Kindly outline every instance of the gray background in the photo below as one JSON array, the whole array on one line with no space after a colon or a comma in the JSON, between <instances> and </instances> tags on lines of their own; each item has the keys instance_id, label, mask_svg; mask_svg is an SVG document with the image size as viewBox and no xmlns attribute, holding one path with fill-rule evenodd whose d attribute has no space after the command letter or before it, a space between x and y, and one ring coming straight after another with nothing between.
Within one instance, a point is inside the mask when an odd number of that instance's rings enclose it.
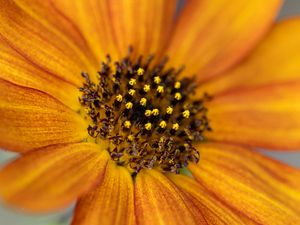
<instances>
[{"instance_id":1,"label":"gray background","mask_svg":"<svg viewBox=\"0 0 300 225\"><path fill-rule=\"evenodd\" d=\"M59 221L63 221L66 214L68 215L71 209L68 209L61 212L50 214L45 215L33 216L19 212L13 209L10 209L4 206L0 203L0 225L49 225L68 224ZM279 19L295 15L300 15L300 0L287 0L283 7L279 16ZM277 158L290 164L296 166L300 168L300 153L277 153L262 151L263 153L273 157ZM3 165L16 156L15 154L3 151L0 151L0 165Z\"/></svg>"}]
</instances>

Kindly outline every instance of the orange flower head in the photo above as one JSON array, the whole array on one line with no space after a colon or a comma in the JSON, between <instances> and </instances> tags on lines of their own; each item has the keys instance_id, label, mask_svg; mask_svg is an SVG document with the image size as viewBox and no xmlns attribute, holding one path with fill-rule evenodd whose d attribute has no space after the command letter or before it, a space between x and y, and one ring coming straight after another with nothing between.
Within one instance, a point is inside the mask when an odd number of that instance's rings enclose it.
<instances>
[{"instance_id":1,"label":"orange flower head","mask_svg":"<svg viewBox=\"0 0 300 225\"><path fill-rule=\"evenodd\" d=\"M300 150L300 21L298 17L277 21L275 19L281 4L281 0L233 0L229 3L225 0L188 0L178 12L177 0L34 0L0 0L0 147L21 154L18 158L9 163L0 170L0 199L6 204L10 204L31 212L47 212L63 208L76 201L72 225L124 225L273 224L300 224L300 170L261 154L257 149L288 150Z\"/></svg>"}]
</instances>

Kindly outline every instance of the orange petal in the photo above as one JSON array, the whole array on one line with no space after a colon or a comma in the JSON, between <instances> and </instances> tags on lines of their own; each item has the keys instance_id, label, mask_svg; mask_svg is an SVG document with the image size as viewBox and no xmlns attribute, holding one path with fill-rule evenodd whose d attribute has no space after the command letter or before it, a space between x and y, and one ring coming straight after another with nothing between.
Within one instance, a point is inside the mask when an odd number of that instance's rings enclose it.
<instances>
[{"instance_id":1,"label":"orange petal","mask_svg":"<svg viewBox=\"0 0 300 225\"><path fill-rule=\"evenodd\" d=\"M117 166L115 162L109 160L103 182L95 190L82 197L78 202L75 211L75 213L72 224L75 225L107 225L111 224L120 225L134 225L134 214L133 183L129 171L123 167Z\"/></svg>"},{"instance_id":2,"label":"orange petal","mask_svg":"<svg viewBox=\"0 0 300 225\"><path fill-rule=\"evenodd\" d=\"M289 81L295 81L300 79L300 17L285 20L277 24L264 40L246 60L230 71L215 79L213 79L202 85L199 91L203 92L205 91L211 94L214 94L238 88L250 88L266 84L272 84Z\"/></svg>"},{"instance_id":3,"label":"orange petal","mask_svg":"<svg viewBox=\"0 0 300 225\"><path fill-rule=\"evenodd\" d=\"M229 2L226 0L217 0L213 1L207 0L189 0L182 13L176 28L168 51L171 56L172 64L177 66L183 64L187 67L185 72L198 75L196 79L205 80L218 74L231 67L247 55L252 48L259 42L268 30L275 18L281 5L282 0L267 0L263 1L255 0L251 1L243 0L233 0Z\"/></svg>"},{"instance_id":4,"label":"orange petal","mask_svg":"<svg viewBox=\"0 0 300 225\"><path fill-rule=\"evenodd\" d=\"M52 210L64 207L74 201L77 197L86 192L96 185L103 175L108 156L105 151L101 152L98 145L85 143L74 144L48 147L30 152L25 154L21 157L2 169L0 173L0 196L8 203L22 208L28 211L46 212Z\"/></svg>"},{"instance_id":5,"label":"orange petal","mask_svg":"<svg viewBox=\"0 0 300 225\"><path fill-rule=\"evenodd\" d=\"M43 91L52 96L56 98L68 106L75 110L78 110L79 104L78 98L79 94L78 92L78 88L56 77L49 74L33 65L18 53L0 40L0 78L6 80L15 84L23 86L32 88Z\"/></svg>"},{"instance_id":6,"label":"orange petal","mask_svg":"<svg viewBox=\"0 0 300 225\"><path fill-rule=\"evenodd\" d=\"M66 36L70 42L83 51L82 54L84 54L87 58L91 60L96 60L93 57L92 53L88 46L86 41L82 34L80 33L79 29L76 24L69 20L66 15L65 15L55 7L54 3L49 0L44 1L36 0L14 0L15 3L23 10L41 23L48 27L51 27L51 29L55 30L62 35Z\"/></svg>"},{"instance_id":7,"label":"orange petal","mask_svg":"<svg viewBox=\"0 0 300 225\"><path fill-rule=\"evenodd\" d=\"M121 1L117 0L88 0L70 1L60 0L52 2L61 10L73 21L76 21L94 53L98 60L103 60L104 55L108 53L113 57L117 59L126 55L128 50L129 45L133 45L135 53L142 54L155 53L162 50L170 33L176 9L176 0L165 1L163 0L125 0Z\"/></svg>"},{"instance_id":8,"label":"orange petal","mask_svg":"<svg viewBox=\"0 0 300 225\"><path fill-rule=\"evenodd\" d=\"M222 204L219 200L214 197L208 192L198 183L193 179L189 177L182 175L173 174L169 174L168 177L179 187L187 194L190 195L193 201L201 211L204 217L206 222L202 224L206 224L208 225L215 224L220 225L218 224L228 225L226 224L235 225L239 225L244 224L244 220L248 220L245 218L241 218L240 212L234 212L229 209L226 205Z\"/></svg>"},{"instance_id":9,"label":"orange petal","mask_svg":"<svg viewBox=\"0 0 300 225\"><path fill-rule=\"evenodd\" d=\"M212 194L216 196L220 201L259 224L270 224L274 225L278 224L297 224L300 220L300 184L299 179L300 175L300 171L276 161L244 148L234 146L218 144L207 144L203 145L199 145L201 159L198 165L193 164L188 167L198 182L202 185Z\"/></svg>"},{"instance_id":10,"label":"orange petal","mask_svg":"<svg viewBox=\"0 0 300 225\"><path fill-rule=\"evenodd\" d=\"M57 28L62 26L64 22L59 25L57 25L49 21L55 19L46 19L57 15L52 15L50 10L44 9L44 13L38 12L37 8L33 6L37 6L37 1L35 0L32 7L21 1L14 2L13 0L0 0L1 9L0 10L0 37L10 46L35 66L63 80L78 86L82 83L80 72L93 69L95 65L85 54L85 50L75 44L77 40L70 40L70 36L66 35L67 31L63 32ZM43 14L43 18L40 17L41 14Z\"/></svg>"},{"instance_id":11,"label":"orange petal","mask_svg":"<svg viewBox=\"0 0 300 225\"><path fill-rule=\"evenodd\" d=\"M79 142L88 136L86 129L88 124L79 115L56 100L44 93L30 88L21 87L0 79L0 137L0 147L11 150L21 152L25 152L37 148L53 144Z\"/></svg>"},{"instance_id":12,"label":"orange petal","mask_svg":"<svg viewBox=\"0 0 300 225\"><path fill-rule=\"evenodd\" d=\"M135 191L135 202L137 221L138 224L149 225L157 224L172 225L183 224L181 225L192 224L202 224L204 221L203 217L200 212L191 200L160 172L153 170L143 170L136 176Z\"/></svg>"},{"instance_id":13,"label":"orange petal","mask_svg":"<svg viewBox=\"0 0 300 225\"><path fill-rule=\"evenodd\" d=\"M300 82L293 82L280 85L275 85L265 86L250 90L240 90L217 96L207 105L208 109L208 115L213 132L207 132L206 137L212 140L240 144L250 146L277 149L284 149L295 150L300 149Z\"/></svg>"}]
</instances>

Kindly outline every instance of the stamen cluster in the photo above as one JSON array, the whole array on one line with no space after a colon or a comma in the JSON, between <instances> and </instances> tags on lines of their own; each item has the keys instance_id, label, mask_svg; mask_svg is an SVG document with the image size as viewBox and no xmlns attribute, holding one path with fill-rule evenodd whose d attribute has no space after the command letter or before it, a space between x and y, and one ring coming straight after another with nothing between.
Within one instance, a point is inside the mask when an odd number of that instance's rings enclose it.
<instances>
[{"instance_id":1,"label":"stamen cluster","mask_svg":"<svg viewBox=\"0 0 300 225\"><path fill-rule=\"evenodd\" d=\"M85 80L80 90L82 94L80 101L86 112L91 124L87 128L89 135L97 140L101 140L107 143L107 150L113 160L117 161L119 165L127 166L137 173L144 168L159 168L163 171L179 173L181 168L186 167L189 162L199 162L199 153L192 144L203 140L203 131L210 130L206 113L206 109L202 103L209 98L205 95L195 100L194 91L196 83L193 78L176 79L183 69L176 70L172 68L165 70L166 58L156 65L151 65L153 60L151 55L144 61L141 55L134 63L131 59L130 55L112 65L109 55L106 62L102 62L101 69L98 73L98 81L95 83L91 81L90 76L86 73L81 73Z\"/></svg>"}]
</instances>

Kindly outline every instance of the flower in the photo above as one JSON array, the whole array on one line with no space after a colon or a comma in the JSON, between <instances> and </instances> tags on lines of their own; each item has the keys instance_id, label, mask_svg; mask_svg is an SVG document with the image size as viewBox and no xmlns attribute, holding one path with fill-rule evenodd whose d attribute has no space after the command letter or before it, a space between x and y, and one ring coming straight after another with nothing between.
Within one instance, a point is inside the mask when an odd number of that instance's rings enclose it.
<instances>
[{"instance_id":1,"label":"flower","mask_svg":"<svg viewBox=\"0 0 300 225\"><path fill-rule=\"evenodd\" d=\"M300 18L293 18L273 23L282 1L276 0L258 1L188 0L181 13L176 17L176 1L150 0L101 1L97 0L76 1L60 0L53 1L1 0L0 19L0 113L0 147L20 153L20 157L3 168L0 173L0 196L8 203L32 212L46 212L64 207L78 199L72 225L121 224L297 224L300 220L300 172L296 169L262 155L255 149L292 150L300 149L300 84L299 80L300 68ZM127 53L129 44L134 48Z\"/></svg>"}]
</instances>

